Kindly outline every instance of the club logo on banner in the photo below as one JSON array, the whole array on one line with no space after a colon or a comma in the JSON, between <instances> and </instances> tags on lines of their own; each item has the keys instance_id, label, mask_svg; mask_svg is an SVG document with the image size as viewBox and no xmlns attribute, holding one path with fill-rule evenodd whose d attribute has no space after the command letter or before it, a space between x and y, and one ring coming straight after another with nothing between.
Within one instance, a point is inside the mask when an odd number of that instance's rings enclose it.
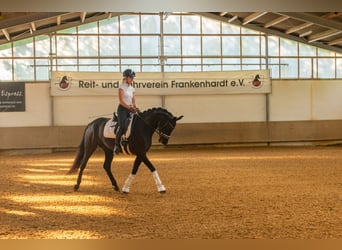
<instances>
[{"instance_id":1,"label":"club logo on banner","mask_svg":"<svg viewBox=\"0 0 342 250\"><path fill-rule=\"evenodd\" d=\"M269 93L271 92L271 82L269 70L252 70L250 71L211 72L195 72L173 73L140 73L138 72L133 84L136 90L136 95L195 95L218 94ZM104 95L108 95L112 96L117 94L117 90L122 81L122 74L117 72L116 73L100 72L59 72L51 72L51 96L81 96Z\"/></svg>"}]
</instances>

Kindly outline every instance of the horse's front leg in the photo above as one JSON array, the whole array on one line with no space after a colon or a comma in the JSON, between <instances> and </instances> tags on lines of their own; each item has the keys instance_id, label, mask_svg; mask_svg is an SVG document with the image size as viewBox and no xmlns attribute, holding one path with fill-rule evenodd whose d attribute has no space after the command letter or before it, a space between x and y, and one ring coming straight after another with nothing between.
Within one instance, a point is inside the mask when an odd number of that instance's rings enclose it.
<instances>
[{"instance_id":1,"label":"horse's front leg","mask_svg":"<svg viewBox=\"0 0 342 250\"><path fill-rule=\"evenodd\" d=\"M126 180L122 189L123 193L129 193L130 187L135 177L140 165L142 161L142 158L139 156L137 156L134 163L133 168L131 173Z\"/></svg>"},{"instance_id":2,"label":"horse's front leg","mask_svg":"<svg viewBox=\"0 0 342 250\"><path fill-rule=\"evenodd\" d=\"M105 159L103 167L105 170L112 184L113 189L116 191L120 191L120 190L114 177L111 171L111 165L113 158L113 156L112 151L106 151L105 154Z\"/></svg>"},{"instance_id":3,"label":"horse's front leg","mask_svg":"<svg viewBox=\"0 0 342 250\"><path fill-rule=\"evenodd\" d=\"M149 160L146 155L144 155L143 160L144 164L149 168L152 173L154 179L157 187L158 192L163 193L161 194L166 193L166 189L164 185L162 184L161 180L157 171L153 165Z\"/></svg>"}]
</instances>

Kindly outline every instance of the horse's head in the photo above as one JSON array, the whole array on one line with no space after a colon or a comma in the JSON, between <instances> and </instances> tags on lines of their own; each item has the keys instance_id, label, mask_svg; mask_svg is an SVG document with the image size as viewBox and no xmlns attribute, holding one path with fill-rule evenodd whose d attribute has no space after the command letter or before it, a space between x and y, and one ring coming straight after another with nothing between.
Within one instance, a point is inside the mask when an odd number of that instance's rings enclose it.
<instances>
[{"instance_id":1,"label":"horse's head","mask_svg":"<svg viewBox=\"0 0 342 250\"><path fill-rule=\"evenodd\" d=\"M173 116L172 118L168 117L170 118L163 119L159 121L158 126L156 130L159 136L159 143L160 141L163 145L167 145L172 132L174 130L177 121L183 118L183 116L175 117Z\"/></svg>"},{"instance_id":2,"label":"horse's head","mask_svg":"<svg viewBox=\"0 0 342 250\"><path fill-rule=\"evenodd\" d=\"M176 117L171 114L170 112L163 108L157 107L159 108L154 108L144 111L140 116L144 122L149 127L153 129L153 131L159 135L159 140L162 144L167 145L170 138L172 132L175 128L176 124L177 121L183 118L183 116Z\"/></svg>"}]
</instances>

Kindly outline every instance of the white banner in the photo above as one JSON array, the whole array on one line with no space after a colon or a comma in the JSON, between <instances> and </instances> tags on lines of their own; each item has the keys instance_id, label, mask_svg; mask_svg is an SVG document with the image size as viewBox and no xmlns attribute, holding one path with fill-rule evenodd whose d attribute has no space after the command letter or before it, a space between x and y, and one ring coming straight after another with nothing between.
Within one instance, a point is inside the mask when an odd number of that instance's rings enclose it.
<instances>
[{"instance_id":1,"label":"white banner","mask_svg":"<svg viewBox=\"0 0 342 250\"><path fill-rule=\"evenodd\" d=\"M174 73L141 73L137 72L133 85L136 90L136 95L199 95L216 94L269 93L271 92L271 82L269 70L249 70L247 71L211 72L196 72ZM51 73L51 96L81 96L104 95L112 96L117 94L117 90L122 80L122 73L94 72L63 72L60 71Z\"/></svg>"}]
</instances>

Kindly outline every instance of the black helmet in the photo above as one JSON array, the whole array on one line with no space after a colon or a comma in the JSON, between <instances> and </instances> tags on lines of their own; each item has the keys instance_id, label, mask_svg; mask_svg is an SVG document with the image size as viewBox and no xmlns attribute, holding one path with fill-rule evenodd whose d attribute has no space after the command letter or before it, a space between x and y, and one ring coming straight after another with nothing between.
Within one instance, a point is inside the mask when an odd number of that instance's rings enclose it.
<instances>
[{"instance_id":1,"label":"black helmet","mask_svg":"<svg viewBox=\"0 0 342 250\"><path fill-rule=\"evenodd\" d=\"M135 72L134 71L130 69L126 69L123 73L123 77L130 77L134 78L135 76Z\"/></svg>"}]
</instances>

